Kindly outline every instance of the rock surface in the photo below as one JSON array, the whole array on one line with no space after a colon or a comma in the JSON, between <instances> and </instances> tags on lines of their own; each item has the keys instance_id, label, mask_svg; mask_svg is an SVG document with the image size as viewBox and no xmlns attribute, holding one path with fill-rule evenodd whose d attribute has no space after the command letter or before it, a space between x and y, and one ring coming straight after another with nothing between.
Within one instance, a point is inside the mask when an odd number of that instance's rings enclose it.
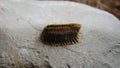
<instances>
[{"instance_id":1,"label":"rock surface","mask_svg":"<svg viewBox=\"0 0 120 68\"><path fill-rule=\"evenodd\" d=\"M120 68L120 21L116 18L113 15L101 10L82 4L75 3L66 1L66 2L60 1L62 2L52 1L35 1L29 0L31 1L23 0L0 0L0 68ZM68 46L61 47L52 47L48 45L44 45L40 40L40 35L45 26L49 24L71 23L75 23L73 22L82 24L81 34L82 33L84 38L83 39L81 43L76 44Z\"/></svg>"}]
</instances>

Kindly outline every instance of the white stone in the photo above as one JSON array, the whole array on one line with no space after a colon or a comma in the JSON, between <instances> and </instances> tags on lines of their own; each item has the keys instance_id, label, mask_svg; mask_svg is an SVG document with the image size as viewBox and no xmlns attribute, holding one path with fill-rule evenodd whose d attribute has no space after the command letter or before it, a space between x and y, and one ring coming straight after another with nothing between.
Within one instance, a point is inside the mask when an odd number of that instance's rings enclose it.
<instances>
[{"instance_id":1,"label":"white stone","mask_svg":"<svg viewBox=\"0 0 120 68\"><path fill-rule=\"evenodd\" d=\"M20 62L22 62L21 60L19 61L19 58L23 60L28 60L25 62L30 62L42 68L51 68L49 67L56 68L120 68L120 22L116 17L109 13L89 6L82 4L66 1L35 1L29 0L31 1L25 0L0 0L0 51L2 62L0 59L0 63L6 64L6 62L4 63L3 58L5 58L8 60L7 62L15 61L11 59L8 58L14 57L14 59L16 59ZM60 24L63 23L78 23L82 24L81 33L82 33L84 38L82 42L83 43L80 43L64 47L53 47L46 45L45 45L39 40L40 36L40 35L45 26L49 24ZM7 54L7 56L1 56L5 54Z\"/></svg>"}]
</instances>

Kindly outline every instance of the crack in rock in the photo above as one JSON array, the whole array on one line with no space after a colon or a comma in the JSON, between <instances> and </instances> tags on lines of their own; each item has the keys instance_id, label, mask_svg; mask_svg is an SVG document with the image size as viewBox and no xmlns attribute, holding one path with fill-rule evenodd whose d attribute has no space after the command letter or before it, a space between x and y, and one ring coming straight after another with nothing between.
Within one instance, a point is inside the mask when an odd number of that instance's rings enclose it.
<instances>
[{"instance_id":1,"label":"crack in rock","mask_svg":"<svg viewBox=\"0 0 120 68\"><path fill-rule=\"evenodd\" d=\"M74 53L81 53L76 51L75 51L66 47L62 47L65 48L67 50L68 50Z\"/></svg>"},{"instance_id":2,"label":"crack in rock","mask_svg":"<svg viewBox=\"0 0 120 68\"><path fill-rule=\"evenodd\" d=\"M72 67L68 64L66 64L68 68L70 68Z\"/></svg>"}]
</instances>

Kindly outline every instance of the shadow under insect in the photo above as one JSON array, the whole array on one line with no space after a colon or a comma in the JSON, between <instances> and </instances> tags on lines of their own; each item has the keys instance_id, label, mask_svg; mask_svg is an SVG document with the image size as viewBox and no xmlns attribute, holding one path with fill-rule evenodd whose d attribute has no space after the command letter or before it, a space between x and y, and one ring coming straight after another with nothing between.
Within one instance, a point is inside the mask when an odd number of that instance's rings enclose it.
<instances>
[{"instance_id":1,"label":"shadow under insect","mask_svg":"<svg viewBox=\"0 0 120 68\"><path fill-rule=\"evenodd\" d=\"M51 46L61 46L75 44L79 42L78 40L79 38L79 31L81 27L81 25L79 24L53 24L51 25L47 25L44 29L42 33L40 38L43 43Z\"/></svg>"}]
</instances>

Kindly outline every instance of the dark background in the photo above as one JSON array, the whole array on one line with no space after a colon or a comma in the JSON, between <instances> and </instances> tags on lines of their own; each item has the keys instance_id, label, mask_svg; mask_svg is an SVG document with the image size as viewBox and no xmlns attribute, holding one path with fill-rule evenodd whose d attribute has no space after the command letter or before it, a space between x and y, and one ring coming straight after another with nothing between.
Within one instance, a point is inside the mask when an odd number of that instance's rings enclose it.
<instances>
[{"instance_id":1,"label":"dark background","mask_svg":"<svg viewBox=\"0 0 120 68\"><path fill-rule=\"evenodd\" d=\"M119 20L120 18L120 0L68 0L71 1L83 3L96 7L107 11L113 14L117 17L118 17Z\"/></svg>"}]
</instances>

